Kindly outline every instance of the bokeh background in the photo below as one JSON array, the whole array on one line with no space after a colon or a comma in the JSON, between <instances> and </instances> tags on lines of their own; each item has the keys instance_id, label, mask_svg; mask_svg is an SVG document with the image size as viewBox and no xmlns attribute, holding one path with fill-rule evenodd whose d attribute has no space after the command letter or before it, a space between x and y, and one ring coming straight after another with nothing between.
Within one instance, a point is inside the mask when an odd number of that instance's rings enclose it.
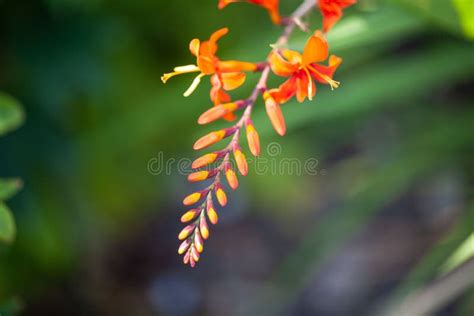
<instances>
[{"instance_id":1,"label":"bokeh background","mask_svg":"<svg viewBox=\"0 0 474 316\"><path fill-rule=\"evenodd\" d=\"M216 10L217 0L135 0L0 0L0 115L10 115L5 129L19 128L0 138L0 176L13 180L5 182L2 195L16 222L16 239L0 246L0 315L162 315L166 316L221 315L398 315L417 316L419 311L429 311L429 315L474 315L473 264L474 198L474 83L473 8L471 0L360 0L328 36L332 52L345 59L335 78L343 83L335 92L322 85L314 101L301 104L293 102L283 106L289 132L283 139L274 135L260 102L253 117L262 142L263 157L279 164L283 159L318 160L316 172L255 172L254 164L236 192L229 194L229 206L219 210L220 223L212 229L201 261L194 270L183 265L176 251L183 197L194 189L173 163L169 172L159 170L155 162L197 158L191 147L197 137L224 124L203 127L196 124L197 116L210 106L207 79L189 99L182 96L193 76L179 76L163 86L159 76L176 66L194 62L186 46L193 37L205 39L216 29L228 25L231 34L220 41L220 57L262 61L281 30L271 24L265 11L247 4L232 5L223 11ZM237 97L247 97L258 77L251 74L244 88L233 94ZM307 35L297 31L289 45L301 49ZM282 1L282 13L289 14L300 1ZM313 29L322 24L316 10L309 19ZM266 150L269 143L277 146L277 152Z\"/></svg>"}]
</instances>

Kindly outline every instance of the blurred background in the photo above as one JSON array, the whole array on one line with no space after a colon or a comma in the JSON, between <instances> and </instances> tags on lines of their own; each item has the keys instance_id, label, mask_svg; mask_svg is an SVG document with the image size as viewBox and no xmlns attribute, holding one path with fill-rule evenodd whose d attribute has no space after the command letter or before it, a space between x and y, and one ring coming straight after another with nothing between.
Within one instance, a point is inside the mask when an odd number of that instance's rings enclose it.
<instances>
[{"instance_id":1,"label":"blurred background","mask_svg":"<svg viewBox=\"0 0 474 316\"><path fill-rule=\"evenodd\" d=\"M474 89L473 1L469 0L359 0L329 35L331 51L345 59L335 78L343 83L335 92L321 85L313 102L286 104L283 109L289 130L284 138L276 137L259 102L253 117L262 142L263 160L277 164L286 159L302 164L311 160L311 173L293 170L256 172L252 163L248 177L240 178L240 188L229 195L229 206L219 210L220 223L212 229L201 260L195 270L183 265L177 251L183 197L200 186L190 185L175 162L199 156L190 149L196 138L226 123L202 127L195 120L210 105L207 79L189 99L181 97L194 76L179 76L163 86L159 76L177 66L195 62L187 48L192 37L206 39L214 30L228 25L231 33L220 41L219 57L262 62L281 30L271 24L265 11L249 4L232 5L222 11L217 10L217 1L162 0L0 0L0 175L1 179L0 233L0 315L220 315L335 315L474 315L473 265L474 243ZM233 95L237 98L247 97L259 76L250 75L245 86ZM289 46L301 50L307 35L297 31ZM300 1L281 1L282 14L290 14ZM316 10L309 19L313 30L322 24ZM160 169L160 162L172 161L169 170ZM273 78L272 85L280 84L281 78Z\"/></svg>"}]
</instances>

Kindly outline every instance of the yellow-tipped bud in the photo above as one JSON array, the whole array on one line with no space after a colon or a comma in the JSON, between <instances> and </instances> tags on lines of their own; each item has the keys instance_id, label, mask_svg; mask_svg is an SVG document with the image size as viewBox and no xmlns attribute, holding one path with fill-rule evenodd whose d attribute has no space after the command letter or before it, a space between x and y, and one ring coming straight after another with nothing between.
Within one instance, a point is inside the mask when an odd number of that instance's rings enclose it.
<instances>
[{"instance_id":1,"label":"yellow-tipped bud","mask_svg":"<svg viewBox=\"0 0 474 316\"><path fill-rule=\"evenodd\" d=\"M219 204L223 207L227 204L227 198L226 194L222 188L218 188L216 192L216 196Z\"/></svg>"},{"instance_id":2,"label":"yellow-tipped bud","mask_svg":"<svg viewBox=\"0 0 474 316\"><path fill-rule=\"evenodd\" d=\"M183 260L184 264L188 264L189 262L190 256L190 252L188 252L184 255Z\"/></svg>"},{"instance_id":3,"label":"yellow-tipped bud","mask_svg":"<svg viewBox=\"0 0 474 316\"><path fill-rule=\"evenodd\" d=\"M194 151L195 150L199 150L205 148L214 144L218 142L224 138L226 133L224 130L218 130L220 131L215 131L208 134L204 136L197 140L193 146Z\"/></svg>"},{"instance_id":4,"label":"yellow-tipped bud","mask_svg":"<svg viewBox=\"0 0 474 316\"><path fill-rule=\"evenodd\" d=\"M195 182L202 181L207 179L209 175L209 171L197 171L199 172L190 173L192 174L188 175L188 181L191 182Z\"/></svg>"},{"instance_id":5,"label":"yellow-tipped bud","mask_svg":"<svg viewBox=\"0 0 474 316\"><path fill-rule=\"evenodd\" d=\"M211 207L207 209L207 214L210 222L215 225L216 224L218 223L218 216L216 212L213 207Z\"/></svg>"},{"instance_id":6,"label":"yellow-tipped bud","mask_svg":"<svg viewBox=\"0 0 474 316\"><path fill-rule=\"evenodd\" d=\"M280 105L267 93L264 95L266 111L269 118L276 132L281 136L283 136L286 132L286 126L284 118L281 109Z\"/></svg>"},{"instance_id":7,"label":"yellow-tipped bud","mask_svg":"<svg viewBox=\"0 0 474 316\"><path fill-rule=\"evenodd\" d=\"M197 192L195 193L193 193L184 198L183 203L186 206L192 205L196 203L200 200L201 196L201 193Z\"/></svg>"},{"instance_id":8,"label":"yellow-tipped bud","mask_svg":"<svg viewBox=\"0 0 474 316\"><path fill-rule=\"evenodd\" d=\"M193 169L197 169L203 167L212 163L217 159L218 155L215 153L210 153L208 154L201 156L203 157L198 158L192 163L192 167Z\"/></svg>"},{"instance_id":9,"label":"yellow-tipped bud","mask_svg":"<svg viewBox=\"0 0 474 316\"><path fill-rule=\"evenodd\" d=\"M230 113L234 111L238 108L237 104L233 102L229 103L223 104L221 104L214 107L208 110L201 115L198 120L198 124L202 124L201 125L210 123L221 118Z\"/></svg>"},{"instance_id":10,"label":"yellow-tipped bud","mask_svg":"<svg viewBox=\"0 0 474 316\"><path fill-rule=\"evenodd\" d=\"M204 216L202 216L200 220L199 227L201 235L203 239L208 239L209 235L209 231L208 226L206 220Z\"/></svg>"},{"instance_id":11,"label":"yellow-tipped bud","mask_svg":"<svg viewBox=\"0 0 474 316\"><path fill-rule=\"evenodd\" d=\"M235 173L232 169L228 169L226 172L226 178L228 182L230 187L234 190L237 189L238 185L238 181L237 177Z\"/></svg>"},{"instance_id":12,"label":"yellow-tipped bud","mask_svg":"<svg viewBox=\"0 0 474 316\"><path fill-rule=\"evenodd\" d=\"M234 156L239 172L244 176L246 176L248 173L248 166L245 155L243 154L241 150L238 149L234 151Z\"/></svg>"},{"instance_id":13,"label":"yellow-tipped bud","mask_svg":"<svg viewBox=\"0 0 474 316\"><path fill-rule=\"evenodd\" d=\"M196 248L199 253L202 253L203 249L203 241L200 234L198 233L195 235L194 244Z\"/></svg>"},{"instance_id":14,"label":"yellow-tipped bud","mask_svg":"<svg viewBox=\"0 0 474 316\"><path fill-rule=\"evenodd\" d=\"M187 239L183 242L182 242L178 250L178 254L182 254L189 248L190 244L190 240L188 239Z\"/></svg>"},{"instance_id":15,"label":"yellow-tipped bud","mask_svg":"<svg viewBox=\"0 0 474 316\"><path fill-rule=\"evenodd\" d=\"M184 228L179 234L178 238L180 239L178 240L183 240L187 238L191 233L194 229L195 227L194 223L193 225L189 225Z\"/></svg>"},{"instance_id":16,"label":"yellow-tipped bud","mask_svg":"<svg viewBox=\"0 0 474 316\"><path fill-rule=\"evenodd\" d=\"M195 247L192 247L191 250L191 255L194 261L197 262L198 262L200 257L199 252L203 252L202 251L202 244L201 247L201 251L199 251L199 248L198 250L197 246L195 242Z\"/></svg>"},{"instance_id":17,"label":"yellow-tipped bud","mask_svg":"<svg viewBox=\"0 0 474 316\"><path fill-rule=\"evenodd\" d=\"M260 145L259 136L257 132L252 124L249 124L246 129L247 139L250 151L255 156L259 156L260 152Z\"/></svg>"},{"instance_id":18,"label":"yellow-tipped bud","mask_svg":"<svg viewBox=\"0 0 474 316\"><path fill-rule=\"evenodd\" d=\"M198 209L193 209L186 212L186 213L182 215L181 220L182 223L185 223L190 221L195 218L199 211Z\"/></svg>"}]
</instances>

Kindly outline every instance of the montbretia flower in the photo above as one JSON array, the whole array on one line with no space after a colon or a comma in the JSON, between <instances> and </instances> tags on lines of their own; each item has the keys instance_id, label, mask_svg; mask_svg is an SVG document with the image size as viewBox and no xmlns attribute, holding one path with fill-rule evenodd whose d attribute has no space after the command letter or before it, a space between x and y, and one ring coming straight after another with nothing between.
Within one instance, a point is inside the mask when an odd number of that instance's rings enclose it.
<instances>
[{"instance_id":1,"label":"montbretia flower","mask_svg":"<svg viewBox=\"0 0 474 316\"><path fill-rule=\"evenodd\" d=\"M164 74L161 78L164 83L174 76L187 73L199 73L195 78L191 85L184 94L186 97L192 94L199 84L202 78L207 75L211 75L212 84L218 88L213 94L211 90L211 99L218 104L222 101L227 102L228 97L222 94L221 89L227 91L235 89L243 84L246 76L244 72L252 72L258 70L258 65L254 63L233 60L221 61L216 55L218 47L217 42L220 38L228 33L228 28L222 28L212 34L209 40L201 42L199 39L194 39L190 42L189 47L190 51L197 59L196 65L190 65L175 67L173 72Z\"/></svg>"},{"instance_id":2,"label":"montbretia flower","mask_svg":"<svg viewBox=\"0 0 474 316\"><path fill-rule=\"evenodd\" d=\"M323 28L324 32L328 32L337 21L342 17L343 13L343 9L351 5L355 4L357 0L318 0L319 7L323 18Z\"/></svg>"},{"instance_id":3,"label":"montbretia flower","mask_svg":"<svg viewBox=\"0 0 474 316\"><path fill-rule=\"evenodd\" d=\"M279 13L279 0L219 0L219 4L218 5L219 9L222 9L231 3L246 1L260 6L264 8L268 11L273 23L277 25L281 23L281 17Z\"/></svg>"},{"instance_id":4,"label":"montbretia flower","mask_svg":"<svg viewBox=\"0 0 474 316\"><path fill-rule=\"evenodd\" d=\"M296 95L297 101L302 102L308 97L310 101L316 95L316 86L313 80L323 84L329 84L332 89L338 88L340 83L332 79L334 73L343 60L333 55L329 56L329 66L323 66L316 63L326 60L328 56L328 44L321 32L317 31L309 39L304 48L303 54L289 49L278 49L273 51L269 57L269 61L272 71L277 75L290 78L278 88L269 90L267 96L267 100L271 97L276 103L281 104L286 102ZM279 114L275 112L276 118Z\"/></svg>"},{"instance_id":5,"label":"montbretia flower","mask_svg":"<svg viewBox=\"0 0 474 316\"><path fill-rule=\"evenodd\" d=\"M275 131L280 135L286 134L286 125L281 106L295 96L298 101L302 102L307 98L311 100L316 94L316 83L329 84L332 89L338 88L339 83L333 79L334 72L342 62L341 58L331 55L327 66L318 64L328 58L328 45L322 33L317 31L309 38L302 53L282 48L295 28L307 29L300 19L313 8L312 3L305 0L291 16L282 20L279 14L279 0L219 0L219 8L225 8L229 3L246 1L260 6L268 10L274 23L285 25L285 29L274 46L266 61L261 63L254 63L232 60L223 61L217 57L217 41L229 32L227 28L223 28L213 33L208 41L193 39L189 45L190 52L196 57L196 64L178 67L173 72L162 75L163 83L176 75L188 73L197 73L196 77L184 95L189 96L196 88L204 76L209 76L211 83L210 98L214 106L202 113L197 120L200 125L208 124L220 119L233 120L237 111L242 110L241 116L233 125L209 132L194 143L193 149L202 150L230 139L221 149L202 154L191 163L192 171L188 176L188 181L204 183L205 187L190 194L184 198L183 203L187 208L181 218L181 222L186 225L177 235L180 242L178 253L183 256L183 262L194 268L204 250L204 242L210 237L210 224L215 225L219 222L218 206L225 207L228 202L226 189L236 190L239 185L239 177L248 175L249 166L239 141L246 138L251 155L259 156L261 149L259 135L251 119L252 112L260 94L263 98L266 112ZM324 30L326 31L342 16L342 9L357 0L319 0L324 18ZM261 72L261 76L248 98L237 100L232 99L228 92L242 86L246 79L246 72ZM286 77L285 82L275 89L267 89L268 79L272 72L279 76Z\"/></svg>"}]
</instances>

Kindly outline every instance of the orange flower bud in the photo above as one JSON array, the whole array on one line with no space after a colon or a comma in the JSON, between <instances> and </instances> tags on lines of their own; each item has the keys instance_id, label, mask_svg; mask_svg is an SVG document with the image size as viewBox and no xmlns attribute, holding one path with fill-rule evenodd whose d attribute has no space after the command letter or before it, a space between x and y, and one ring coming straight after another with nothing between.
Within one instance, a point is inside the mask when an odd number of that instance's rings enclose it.
<instances>
[{"instance_id":1,"label":"orange flower bud","mask_svg":"<svg viewBox=\"0 0 474 316\"><path fill-rule=\"evenodd\" d=\"M264 95L266 111L269 118L276 132L281 136L285 135L286 130L286 126L284 118L280 106L270 94L266 93Z\"/></svg>"},{"instance_id":2,"label":"orange flower bud","mask_svg":"<svg viewBox=\"0 0 474 316\"><path fill-rule=\"evenodd\" d=\"M216 191L216 196L219 203L223 208L227 203L227 198L226 194L223 189L219 187Z\"/></svg>"},{"instance_id":3,"label":"orange flower bud","mask_svg":"<svg viewBox=\"0 0 474 316\"><path fill-rule=\"evenodd\" d=\"M178 239L179 237L179 240L183 240L187 238L191 233L194 230L195 226L196 225L192 224L187 226L179 233Z\"/></svg>"},{"instance_id":4,"label":"orange flower bud","mask_svg":"<svg viewBox=\"0 0 474 316\"><path fill-rule=\"evenodd\" d=\"M208 226L206 220L204 216L202 216L200 220L200 224L199 226L201 235L203 239L208 239L209 235L209 231Z\"/></svg>"},{"instance_id":5,"label":"orange flower bud","mask_svg":"<svg viewBox=\"0 0 474 316\"><path fill-rule=\"evenodd\" d=\"M190 257L190 253L189 251L184 255L183 260L184 264L188 264Z\"/></svg>"},{"instance_id":6,"label":"orange flower bud","mask_svg":"<svg viewBox=\"0 0 474 316\"><path fill-rule=\"evenodd\" d=\"M230 187L234 190L237 189L238 185L238 181L237 177L235 173L232 169L229 168L226 172L226 178L228 182Z\"/></svg>"},{"instance_id":7,"label":"orange flower bud","mask_svg":"<svg viewBox=\"0 0 474 316\"><path fill-rule=\"evenodd\" d=\"M188 211L184 214L183 214L181 218L181 222L184 223L188 222L195 218L197 214L198 214L200 210L196 209L193 209Z\"/></svg>"},{"instance_id":8,"label":"orange flower bud","mask_svg":"<svg viewBox=\"0 0 474 316\"><path fill-rule=\"evenodd\" d=\"M192 163L192 167L193 169L197 169L203 167L212 163L217 159L218 155L219 154L214 153L211 153L204 155L199 158L198 158Z\"/></svg>"},{"instance_id":9,"label":"orange flower bud","mask_svg":"<svg viewBox=\"0 0 474 316\"><path fill-rule=\"evenodd\" d=\"M204 136L197 140L193 146L194 151L195 150L199 150L205 148L214 144L223 139L226 135L226 131L224 130L218 130L220 131L215 131L208 134Z\"/></svg>"},{"instance_id":10,"label":"orange flower bud","mask_svg":"<svg viewBox=\"0 0 474 316\"><path fill-rule=\"evenodd\" d=\"M191 255L195 262L198 262L200 257L199 253L199 249L197 249L197 245L196 247L192 247L190 253L191 251ZM201 247L201 251L202 253L202 249Z\"/></svg>"},{"instance_id":11,"label":"orange flower bud","mask_svg":"<svg viewBox=\"0 0 474 316\"><path fill-rule=\"evenodd\" d=\"M198 120L198 124L207 124L216 120L217 120L234 111L239 107L239 104L235 102L230 102L232 103L227 103L218 105L208 110L201 115Z\"/></svg>"},{"instance_id":12,"label":"orange flower bud","mask_svg":"<svg viewBox=\"0 0 474 316\"><path fill-rule=\"evenodd\" d=\"M197 171L199 172L195 172L188 175L188 181L191 182L197 182L205 180L209 177L210 173L209 171Z\"/></svg>"},{"instance_id":13,"label":"orange flower bud","mask_svg":"<svg viewBox=\"0 0 474 316\"><path fill-rule=\"evenodd\" d=\"M184 198L183 203L183 204L187 206L192 205L198 202L201 198L201 194L200 192L196 192L194 193L193 193Z\"/></svg>"},{"instance_id":14,"label":"orange flower bud","mask_svg":"<svg viewBox=\"0 0 474 316\"><path fill-rule=\"evenodd\" d=\"M207 212L208 217L211 223L215 225L216 224L218 223L218 216L215 210L212 207L208 209Z\"/></svg>"},{"instance_id":15,"label":"orange flower bud","mask_svg":"<svg viewBox=\"0 0 474 316\"><path fill-rule=\"evenodd\" d=\"M253 125L251 123L247 125L246 129L248 145L251 152L254 156L259 156L260 152L260 145L259 136Z\"/></svg>"},{"instance_id":16,"label":"orange flower bud","mask_svg":"<svg viewBox=\"0 0 474 316\"><path fill-rule=\"evenodd\" d=\"M246 176L248 173L248 166L245 155L244 155L240 149L241 148L238 148L234 150L234 157L237 164L238 169L240 173L244 176Z\"/></svg>"},{"instance_id":17,"label":"orange flower bud","mask_svg":"<svg viewBox=\"0 0 474 316\"><path fill-rule=\"evenodd\" d=\"M195 235L194 244L196 248L199 253L202 253L203 249L203 240L199 232Z\"/></svg>"},{"instance_id":18,"label":"orange flower bud","mask_svg":"<svg viewBox=\"0 0 474 316\"><path fill-rule=\"evenodd\" d=\"M218 221L218 216L214 208L213 204L212 199L208 199L207 206L207 215L211 223L215 225Z\"/></svg>"},{"instance_id":19,"label":"orange flower bud","mask_svg":"<svg viewBox=\"0 0 474 316\"><path fill-rule=\"evenodd\" d=\"M178 250L178 254L180 254L180 255L184 253L189 247L191 243L191 242L189 238L187 239L183 242L181 244Z\"/></svg>"}]
</instances>

